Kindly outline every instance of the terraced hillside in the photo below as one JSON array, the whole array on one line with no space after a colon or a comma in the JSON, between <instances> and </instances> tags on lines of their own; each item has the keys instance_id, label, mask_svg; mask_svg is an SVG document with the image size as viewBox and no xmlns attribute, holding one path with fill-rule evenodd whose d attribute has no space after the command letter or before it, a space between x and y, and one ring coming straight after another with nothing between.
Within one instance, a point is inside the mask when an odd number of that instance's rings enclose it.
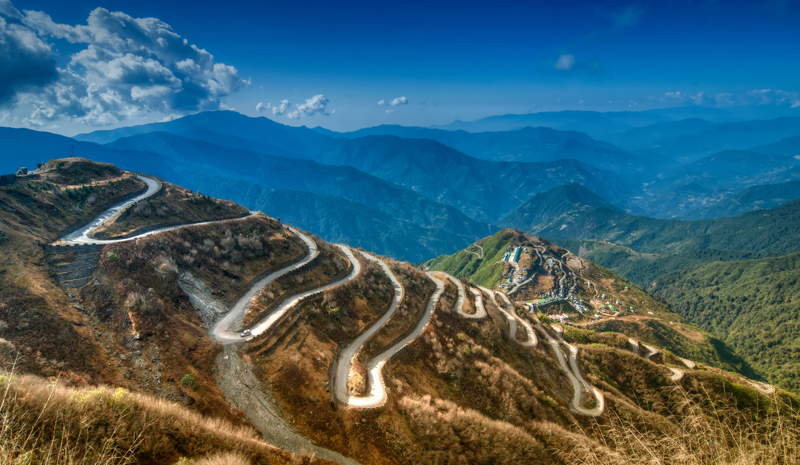
<instances>
[{"instance_id":1,"label":"terraced hillside","mask_svg":"<svg viewBox=\"0 0 800 465\"><path fill-rule=\"evenodd\" d=\"M739 368L708 351L709 339L633 284L537 237L504 230L455 255L463 263L504 258L497 286L475 286L439 271L421 269L341 244L333 244L260 213L232 219L198 218L199 222L163 227L109 243L94 236L114 209L81 210L68 220L29 224L27 236L14 229L45 210L76 211L75 203L61 203L64 184L42 187L34 176L13 188L0 187L3 201L13 202L14 214L0 210L4 254L0 306L0 361L25 373L60 377L78 388L82 408L105 413L138 405L127 392L164 399L154 418L175 425L175 412L190 410L216 418L211 424L180 413L198 425L190 432L168 430L140 435L143 446L128 456L135 463L176 463L208 455L209 449L244 454L243 463L519 463L568 464L652 460L668 464L681 450L734 463L754 453L771 463L798 459L796 419L800 408L799 398L731 371ZM47 254L57 241L102 247L88 283L64 290L47 264ZM127 210L164 188L119 170L108 175L108 207L129 196ZM23 415L17 420L45 440L60 433ZM253 425L261 434L264 444L244 433L232 439L230 421ZM32 455L29 442L13 450L2 444L15 462ZM92 460L93 449L76 447L77 460ZM128 390L113 392L94 387L98 382ZM494 280L494 266L474 269ZM570 316L562 326L552 323L559 316Z\"/></svg>"}]
</instances>

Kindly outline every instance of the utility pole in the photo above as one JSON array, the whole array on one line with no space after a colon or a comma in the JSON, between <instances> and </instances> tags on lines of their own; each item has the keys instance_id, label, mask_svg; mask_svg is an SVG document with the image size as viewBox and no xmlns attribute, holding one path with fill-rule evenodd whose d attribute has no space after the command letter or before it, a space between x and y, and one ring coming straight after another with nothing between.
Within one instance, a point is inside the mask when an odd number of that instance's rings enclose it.
<instances>
[{"instance_id":1,"label":"utility pole","mask_svg":"<svg viewBox=\"0 0 800 465\"><path fill-rule=\"evenodd\" d=\"M74 152L74 146L71 146L72 154L71 158L74 158L75 157Z\"/></svg>"}]
</instances>

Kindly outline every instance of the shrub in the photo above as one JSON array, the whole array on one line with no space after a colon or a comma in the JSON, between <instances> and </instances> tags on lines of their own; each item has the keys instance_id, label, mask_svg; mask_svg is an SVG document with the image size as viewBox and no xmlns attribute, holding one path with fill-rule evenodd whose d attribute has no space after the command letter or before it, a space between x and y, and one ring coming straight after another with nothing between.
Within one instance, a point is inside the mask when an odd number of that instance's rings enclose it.
<instances>
[{"instance_id":1,"label":"shrub","mask_svg":"<svg viewBox=\"0 0 800 465\"><path fill-rule=\"evenodd\" d=\"M193 387L195 386L195 382L193 378L190 374L187 374L182 377L180 381L183 386L189 387Z\"/></svg>"}]
</instances>

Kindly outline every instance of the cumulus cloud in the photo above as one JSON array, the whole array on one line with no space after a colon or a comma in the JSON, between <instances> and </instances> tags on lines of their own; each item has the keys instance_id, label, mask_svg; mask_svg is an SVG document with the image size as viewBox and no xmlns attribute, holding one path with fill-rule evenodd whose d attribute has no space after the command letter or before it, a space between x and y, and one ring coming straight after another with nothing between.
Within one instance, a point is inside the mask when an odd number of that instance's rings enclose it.
<instances>
[{"instance_id":1,"label":"cumulus cloud","mask_svg":"<svg viewBox=\"0 0 800 465\"><path fill-rule=\"evenodd\" d=\"M58 71L50 46L40 39L35 32L20 22L22 16L8 0L0 0L0 106L11 106L22 92L37 92L58 78Z\"/></svg>"},{"instance_id":2,"label":"cumulus cloud","mask_svg":"<svg viewBox=\"0 0 800 465\"><path fill-rule=\"evenodd\" d=\"M382 99L376 103L380 106L386 105L385 104L385 100Z\"/></svg>"},{"instance_id":3,"label":"cumulus cloud","mask_svg":"<svg viewBox=\"0 0 800 465\"><path fill-rule=\"evenodd\" d=\"M60 118L68 118L91 125L104 125L147 114L178 115L198 111L223 108L222 99L248 85L235 68L216 61L211 54L182 38L167 24L157 18L134 18L124 13L98 8L91 12L85 25L56 24L45 12L29 11L20 14L8 0L0 0L0 13L15 23L5 21L0 29L2 37L0 48L12 42L5 36L10 29L16 37L23 37L24 49L14 44L14 50L25 50L28 57L36 57L39 67L27 66L28 73L14 73L25 78L28 84L41 87L35 91L24 86L3 86L6 70L20 59L0 50L0 95L14 92L15 96L23 95L33 106L33 113L26 120L30 125L39 126ZM86 46L72 55L65 69L56 68L50 48L43 40L49 37Z\"/></svg>"},{"instance_id":4,"label":"cumulus cloud","mask_svg":"<svg viewBox=\"0 0 800 465\"><path fill-rule=\"evenodd\" d=\"M266 112L270 107L271 109L271 103L267 103L266 106L263 102L259 102L256 106L256 110L258 113L262 113Z\"/></svg>"},{"instance_id":5,"label":"cumulus cloud","mask_svg":"<svg viewBox=\"0 0 800 465\"><path fill-rule=\"evenodd\" d=\"M389 105L393 106L402 105L408 104L408 100L406 97L402 96L400 97L395 98L389 102Z\"/></svg>"},{"instance_id":6,"label":"cumulus cloud","mask_svg":"<svg viewBox=\"0 0 800 465\"><path fill-rule=\"evenodd\" d=\"M557 60L554 66L555 70L570 70L574 67L575 63L575 57L569 54L565 54L560 56Z\"/></svg>"},{"instance_id":7,"label":"cumulus cloud","mask_svg":"<svg viewBox=\"0 0 800 465\"><path fill-rule=\"evenodd\" d=\"M394 109L387 109L385 112L388 114L390 114L394 112Z\"/></svg>"},{"instance_id":8,"label":"cumulus cloud","mask_svg":"<svg viewBox=\"0 0 800 465\"><path fill-rule=\"evenodd\" d=\"M305 103L297 105L296 109L287 115L291 119L297 119L314 115L330 115L326 111L326 107L329 102L327 98L324 95L320 94L307 99Z\"/></svg>"},{"instance_id":9,"label":"cumulus cloud","mask_svg":"<svg viewBox=\"0 0 800 465\"><path fill-rule=\"evenodd\" d=\"M278 106L274 106L272 107L272 111L273 115L284 115L288 111L290 107L290 103L289 100L285 99L286 100L282 100L280 105Z\"/></svg>"},{"instance_id":10,"label":"cumulus cloud","mask_svg":"<svg viewBox=\"0 0 800 465\"><path fill-rule=\"evenodd\" d=\"M788 105L792 108L800 107L800 92L793 92L781 90L763 89L754 89L749 91L737 93L724 93L708 94L702 91L694 94L679 91L667 92L661 100L666 101L670 100L688 104L723 107L739 105L778 105L776 106Z\"/></svg>"}]
</instances>

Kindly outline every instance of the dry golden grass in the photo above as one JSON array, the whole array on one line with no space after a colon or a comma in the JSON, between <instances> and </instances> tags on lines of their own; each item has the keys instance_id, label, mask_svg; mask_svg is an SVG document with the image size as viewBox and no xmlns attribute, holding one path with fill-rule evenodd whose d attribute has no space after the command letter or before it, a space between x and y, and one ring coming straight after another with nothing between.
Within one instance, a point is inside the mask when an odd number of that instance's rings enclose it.
<instances>
[{"instance_id":1,"label":"dry golden grass","mask_svg":"<svg viewBox=\"0 0 800 465\"><path fill-rule=\"evenodd\" d=\"M586 433L596 439L604 448L598 448L593 441L575 441L554 446L556 455L567 463L591 465L600 465L624 463L630 465L777 465L800 463L800 425L796 411L776 397L776 404L770 404L755 412L745 412L736 408L732 399L715 400L709 393L699 401L680 389L684 403L678 406L681 413L670 420L678 427L667 434L637 427L632 420L610 410L601 423L595 420Z\"/></svg>"},{"instance_id":2,"label":"dry golden grass","mask_svg":"<svg viewBox=\"0 0 800 465\"><path fill-rule=\"evenodd\" d=\"M57 381L26 375L21 376L2 373L0 377L0 464L56 465L93 464L111 465L135 463L191 463L190 459L206 457L197 464L310 463L312 458L298 456L275 448L262 442L254 430L221 420L204 417L177 404L118 388L102 387L77 389L66 387Z\"/></svg>"}]
</instances>

